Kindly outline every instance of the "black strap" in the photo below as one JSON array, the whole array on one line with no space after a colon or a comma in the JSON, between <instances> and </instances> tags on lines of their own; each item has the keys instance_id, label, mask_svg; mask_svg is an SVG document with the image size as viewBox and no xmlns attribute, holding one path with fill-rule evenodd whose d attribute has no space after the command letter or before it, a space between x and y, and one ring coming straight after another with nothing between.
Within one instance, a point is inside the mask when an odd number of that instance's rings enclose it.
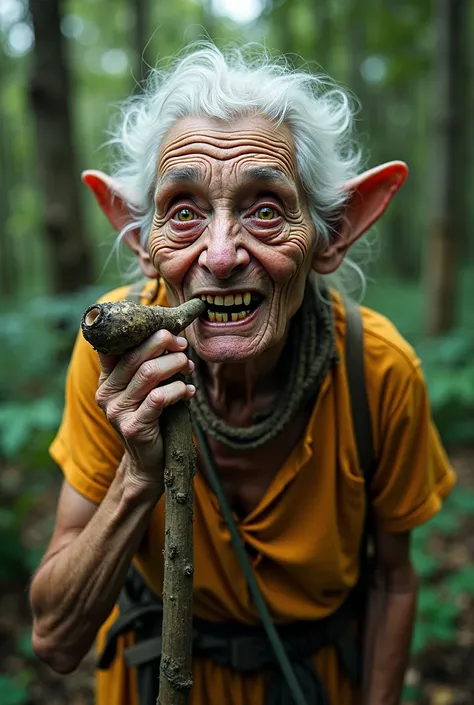
<instances>
[{"instance_id":1,"label":"black strap","mask_svg":"<svg viewBox=\"0 0 474 705\"><path fill-rule=\"evenodd\" d=\"M370 486L375 465L371 419L366 387L364 356L363 323L360 307L347 301L345 302L346 322L345 357L352 418L360 468L365 480L367 491L370 492Z\"/></svg>"}]
</instances>

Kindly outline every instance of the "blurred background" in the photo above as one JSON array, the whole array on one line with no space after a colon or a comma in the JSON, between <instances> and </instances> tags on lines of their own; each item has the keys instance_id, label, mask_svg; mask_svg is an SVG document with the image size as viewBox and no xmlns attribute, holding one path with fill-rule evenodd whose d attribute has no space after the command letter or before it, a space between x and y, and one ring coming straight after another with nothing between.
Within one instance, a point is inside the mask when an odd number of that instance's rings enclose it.
<instances>
[{"instance_id":1,"label":"blurred background","mask_svg":"<svg viewBox=\"0 0 474 705\"><path fill-rule=\"evenodd\" d=\"M268 50L287 54L294 65L326 72L350 90L362 104L356 122L369 167L392 159L404 159L410 167L410 178L374 231L366 303L390 317L422 357L435 419L460 480L441 514L414 533L413 558L422 580L412 662L407 678L405 703L428 705L471 705L474 701L474 199L469 197L474 188L474 5L467 0L174 0L170 2L135 0L0 0L0 705L84 705L92 703L91 687L92 661L68 678L57 677L32 656L26 588L51 532L60 474L46 453L62 414L64 375L82 311L98 296L125 281L127 260L112 253L114 234L79 180L81 168L107 168L106 129L121 100L137 90L146 70L197 39L209 36L220 46L247 41L262 42Z\"/></svg>"}]
</instances>

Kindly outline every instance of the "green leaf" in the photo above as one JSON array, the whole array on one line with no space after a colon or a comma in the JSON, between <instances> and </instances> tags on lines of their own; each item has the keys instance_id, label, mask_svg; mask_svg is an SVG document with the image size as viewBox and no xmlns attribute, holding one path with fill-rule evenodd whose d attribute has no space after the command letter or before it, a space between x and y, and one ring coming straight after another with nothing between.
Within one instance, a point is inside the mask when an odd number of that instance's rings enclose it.
<instances>
[{"instance_id":1,"label":"green leaf","mask_svg":"<svg viewBox=\"0 0 474 705\"><path fill-rule=\"evenodd\" d=\"M447 579L445 585L446 588L453 597L464 594L466 594L474 597L474 567L468 566L459 570Z\"/></svg>"},{"instance_id":2,"label":"green leaf","mask_svg":"<svg viewBox=\"0 0 474 705\"><path fill-rule=\"evenodd\" d=\"M17 652L21 655L26 658L30 658L34 657L34 653L32 645L32 639L31 630L26 631L17 638L16 647Z\"/></svg>"},{"instance_id":3,"label":"green leaf","mask_svg":"<svg viewBox=\"0 0 474 705\"><path fill-rule=\"evenodd\" d=\"M19 683L13 678L9 676L0 676L0 705L22 705L28 702L29 698L25 685Z\"/></svg>"}]
</instances>

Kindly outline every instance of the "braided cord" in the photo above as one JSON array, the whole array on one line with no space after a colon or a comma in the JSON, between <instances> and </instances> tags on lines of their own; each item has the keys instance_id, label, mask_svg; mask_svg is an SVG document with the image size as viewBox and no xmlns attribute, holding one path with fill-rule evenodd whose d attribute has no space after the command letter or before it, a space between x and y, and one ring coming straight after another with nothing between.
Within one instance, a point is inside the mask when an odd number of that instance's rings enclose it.
<instances>
[{"instance_id":1,"label":"braided cord","mask_svg":"<svg viewBox=\"0 0 474 705\"><path fill-rule=\"evenodd\" d=\"M190 351L195 363L194 379L196 387L196 393L191 403L191 411L193 416L204 431L224 445L236 450L251 450L271 441L291 422L305 403L316 394L327 372L337 356L335 342L334 325L331 307L323 288L318 294L315 283L308 279L302 305L292 321L288 342L283 353L283 360L288 359L288 370L285 388L267 413L259 413L252 425L247 427L232 427L216 415L211 406L206 393L202 370L202 361Z\"/></svg>"}]
</instances>

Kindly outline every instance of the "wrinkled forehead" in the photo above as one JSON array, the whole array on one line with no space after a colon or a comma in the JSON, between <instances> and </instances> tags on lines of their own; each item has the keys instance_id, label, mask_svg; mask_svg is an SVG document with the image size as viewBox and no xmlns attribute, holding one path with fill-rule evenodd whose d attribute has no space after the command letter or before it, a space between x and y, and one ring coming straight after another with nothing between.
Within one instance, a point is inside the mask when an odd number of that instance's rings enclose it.
<instances>
[{"instance_id":1,"label":"wrinkled forehead","mask_svg":"<svg viewBox=\"0 0 474 705\"><path fill-rule=\"evenodd\" d=\"M231 123L216 119L193 117L180 118L167 133L161 147L158 160L158 183L166 181L175 174L182 175L183 167L197 171L206 181L211 180L214 172L222 173L223 170L237 179L248 178L254 173L256 178L262 177L286 179L296 185L298 181L293 137L287 125L276 125L262 115L237 118Z\"/></svg>"}]
</instances>

